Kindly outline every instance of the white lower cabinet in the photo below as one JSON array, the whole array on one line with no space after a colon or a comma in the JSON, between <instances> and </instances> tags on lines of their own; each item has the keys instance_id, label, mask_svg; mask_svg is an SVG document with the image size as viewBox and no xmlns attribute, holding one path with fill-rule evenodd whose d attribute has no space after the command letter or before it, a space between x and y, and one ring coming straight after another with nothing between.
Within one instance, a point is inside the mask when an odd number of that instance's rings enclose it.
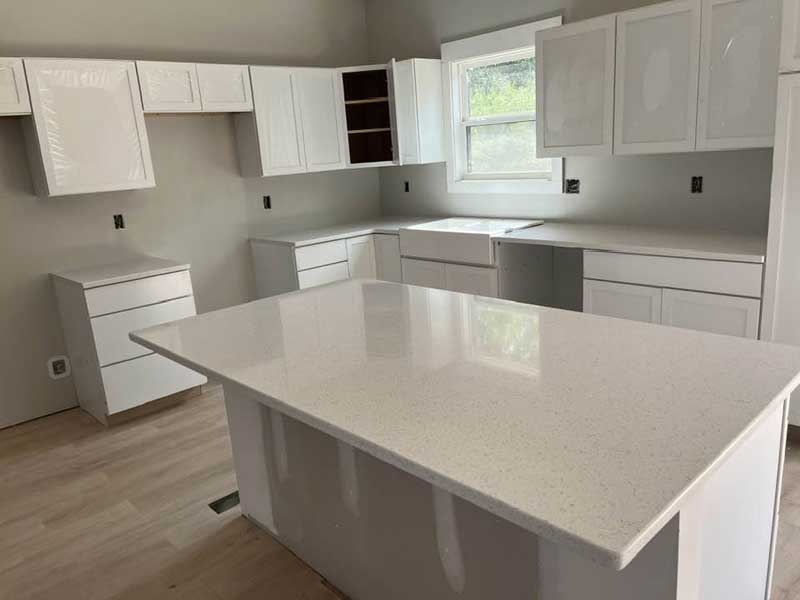
<instances>
[{"instance_id":1,"label":"white lower cabinet","mask_svg":"<svg viewBox=\"0 0 800 600\"><path fill-rule=\"evenodd\" d=\"M760 303L758 299L737 297L680 290L664 289L662 303L662 324L691 329L754 339L758 338L758 332L760 313Z\"/></svg>"},{"instance_id":2,"label":"white lower cabinet","mask_svg":"<svg viewBox=\"0 0 800 600\"><path fill-rule=\"evenodd\" d=\"M402 281L406 284L439 289L446 289L445 263L413 259L402 258Z\"/></svg>"},{"instance_id":3,"label":"white lower cabinet","mask_svg":"<svg viewBox=\"0 0 800 600\"><path fill-rule=\"evenodd\" d=\"M348 279L350 275L347 262L342 262L297 272L299 290L305 289L334 282Z\"/></svg>"},{"instance_id":4,"label":"white lower cabinet","mask_svg":"<svg viewBox=\"0 0 800 600\"><path fill-rule=\"evenodd\" d=\"M760 314L760 299L701 292L654 287L584 279L584 312L593 314L659 324L720 334L757 339Z\"/></svg>"},{"instance_id":5,"label":"white lower cabinet","mask_svg":"<svg viewBox=\"0 0 800 600\"><path fill-rule=\"evenodd\" d=\"M652 323L661 323L662 295L661 288L602 281L588 280L584 281L584 312L599 315Z\"/></svg>"},{"instance_id":6,"label":"white lower cabinet","mask_svg":"<svg viewBox=\"0 0 800 600\"><path fill-rule=\"evenodd\" d=\"M26 78L22 60L18 58L10 58L0 57L0 115L22 115L31 113L31 109Z\"/></svg>"},{"instance_id":7,"label":"white lower cabinet","mask_svg":"<svg viewBox=\"0 0 800 600\"><path fill-rule=\"evenodd\" d=\"M196 315L196 310L188 266L159 259L145 257L104 267L73 270L53 275L53 282L72 369L73 379L81 407L105 424L109 416L206 383L206 377L156 354L129 339L129 332Z\"/></svg>"},{"instance_id":8,"label":"white lower cabinet","mask_svg":"<svg viewBox=\"0 0 800 600\"><path fill-rule=\"evenodd\" d=\"M388 234L375 234L373 237L374 241L377 278L381 280L394 282L398 283L402 283L402 271L399 236Z\"/></svg>"},{"instance_id":9,"label":"white lower cabinet","mask_svg":"<svg viewBox=\"0 0 800 600\"><path fill-rule=\"evenodd\" d=\"M377 275L375 249L374 243L372 235L347 239L347 258L350 278L359 279L375 279Z\"/></svg>"}]
</instances>

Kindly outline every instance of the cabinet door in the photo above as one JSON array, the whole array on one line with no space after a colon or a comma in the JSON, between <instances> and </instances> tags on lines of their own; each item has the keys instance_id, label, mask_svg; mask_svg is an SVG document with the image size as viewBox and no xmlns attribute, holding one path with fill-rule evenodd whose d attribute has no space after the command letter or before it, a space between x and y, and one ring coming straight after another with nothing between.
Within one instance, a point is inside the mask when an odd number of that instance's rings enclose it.
<instances>
[{"instance_id":1,"label":"cabinet door","mask_svg":"<svg viewBox=\"0 0 800 600\"><path fill-rule=\"evenodd\" d=\"M202 110L206 112L244 112L251 111L253 107L249 71L247 65L201 64L196 65L202 106Z\"/></svg>"},{"instance_id":2,"label":"cabinet door","mask_svg":"<svg viewBox=\"0 0 800 600\"><path fill-rule=\"evenodd\" d=\"M645 322L656 323L661 323L662 289L658 288L585 279L583 284L584 312L599 315Z\"/></svg>"},{"instance_id":3,"label":"cabinet door","mask_svg":"<svg viewBox=\"0 0 800 600\"><path fill-rule=\"evenodd\" d=\"M632 154L683 152L695 150L701 11L699 0L679 0L655 5L622 13L617 16L617 44L614 154Z\"/></svg>"},{"instance_id":4,"label":"cabinet door","mask_svg":"<svg viewBox=\"0 0 800 600\"><path fill-rule=\"evenodd\" d=\"M350 278L357 278L376 279L376 268L375 251L373 239L374 238L370 235L347 239L347 256Z\"/></svg>"},{"instance_id":5,"label":"cabinet door","mask_svg":"<svg viewBox=\"0 0 800 600\"><path fill-rule=\"evenodd\" d=\"M402 282L402 274L399 235L377 234L373 236L375 246L377 278L385 281Z\"/></svg>"},{"instance_id":6,"label":"cabinet door","mask_svg":"<svg viewBox=\"0 0 800 600\"><path fill-rule=\"evenodd\" d=\"M697 150L707 150L762 147L772 147L774 140L775 112L777 90L777 70L779 51L780 21L780 0L704 0L703 6L698 118Z\"/></svg>"},{"instance_id":7,"label":"cabinet door","mask_svg":"<svg viewBox=\"0 0 800 600\"><path fill-rule=\"evenodd\" d=\"M800 74L781 75L779 83L778 104L768 240L764 281L764 313L761 331L762 339L800 346L800 241L797 233L800 229L800 172L796 165L800 164ZM794 405L800 405L800 399Z\"/></svg>"},{"instance_id":8,"label":"cabinet door","mask_svg":"<svg viewBox=\"0 0 800 600\"><path fill-rule=\"evenodd\" d=\"M800 71L800 0L783 0L782 29L780 52L780 73L791 73Z\"/></svg>"},{"instance_id":9,"label":"cabinet door","mask_svg":"<svg viewBox=\"0 0 800 600\"><path fill-rule=\"evenodd\" d=\"M147 61L136 61L143 106L145 112L160 112L164 113L177 112L200 112L202 108L196 67L194 63L159 62Z\"/></svg>"},{"instance_id":10,"label":"cabinet door","mask_svg":"<svg viewBox=\"0 0 800 600\"><path fill-rule=\"evenodd\" d=\"M33 145L31 154L42 158L35 165L35 179L40 192L53 196L60 195L153 187L155 183L134 62L118 61L58 59L24 59L33 110L33 125L26 124L29 143Z\"/></svg>"},{"instance_id":11,"label":"cabinet door","mask_svg":"<svg viewBox=\"0 0 800 600\"><path fill-rule=\"evenodd\" d=\"M442 289L446 289L446 285L445 264L437 262L402 258L402 279L404 284L414 285Z\"/></svg>"},{"instance_id":12,"label":"cabinet door","mask_svg":"<svg viewBox=\"0 0 800 600\"><path fill-rule=\"evenodd\" d=\"M305 151L306 164L308 171L320 171L346 168L346 148L340 120L342 111L340 104L342 96L338 88L338 80L337 71L333 69L297 69L292 73L293 81L298 98Z\"/></svg>"},{"instance_id":13,"label":"cabinet door","mask_svg":"<svg viewBox=\"0 0 800 600\"><path fill-rule=\"evenodd\" d=\"M31 110L22 59L16 58L0 58L0 115L15 115L30 114Z\"/></svg>"},{"instance_id":14,"label":"cabinet door","mask_svg":"<svg viewBox=\"0 0 800 600\"><path fill-rule=\"evenodd\" d=\"M541 31L536 33L537 81L537 157L555 157L581 155L611 155L613 148L614 89L616 17L612 15Z\"/></svg>"},{"instance_id":15,"label":"cabinet door","mask_svg":"<svg viewBox=\"0 0 800 600\"><path fill-rule=\"evenodd\" d=\"M257 144L262 176L298 173L306 172L305 154L299 118L300 111L292 80L292 72L289 68L275 67L250 67L254 107L255 129L257 137Z\"/></svg>"},{"instance_id":16,"label":"cabinet door","mask_svg":"<svg viewBox=\"0 0 800 600\"><path fill-rule=\"evenodd\" d=\"M662 323L665 325L748 338L757 340L760 310L760 303L759 299L728 296L680 290L664 289L662 303Z\"/></svg>"},{"instance_id":17,"label":"cabinet door","mask_svg":"<svg viewBox=\"0 0 800 600\"><path fill-rule=\"evenodd\" d=\"M446 289L452 291L494 298L498 297L498 276L497 269L491 268L477 267L453 264L446 264L445 270L446 280Z\"/></svg>"}]
</instances>

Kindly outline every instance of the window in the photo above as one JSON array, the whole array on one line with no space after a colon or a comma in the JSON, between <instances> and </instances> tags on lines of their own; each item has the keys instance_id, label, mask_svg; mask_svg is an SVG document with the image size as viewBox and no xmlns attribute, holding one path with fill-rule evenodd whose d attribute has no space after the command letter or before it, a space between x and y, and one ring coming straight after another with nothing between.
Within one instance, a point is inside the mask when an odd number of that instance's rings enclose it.
<instances>
[{"instance_id":1,"label":"window","mask_svg":"<svg viewBox=\"0 0 800 600\"><path fill-rule=\"evenodd\" d=\"M556 18L442 45L442 54L449 87L447 94L450 149L447 166L449 191L462 192L561 193L562 159L540 159L536 157L536 90L534 37L536 30L560 25L562 19Z\"/></svg>"}]
</instances>

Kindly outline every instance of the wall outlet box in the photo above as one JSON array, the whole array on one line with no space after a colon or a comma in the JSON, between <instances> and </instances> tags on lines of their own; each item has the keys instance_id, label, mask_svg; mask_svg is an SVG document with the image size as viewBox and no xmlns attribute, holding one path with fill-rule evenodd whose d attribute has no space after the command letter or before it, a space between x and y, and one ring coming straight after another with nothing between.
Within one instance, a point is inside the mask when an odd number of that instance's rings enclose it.
<instances>
[{"instance_id":1,"label":"wall outlet box","mask_svg":"<svg viewBox=\"0 0 800 600\"><path fill-rule=\"evenodd\" d=\"M703 193L703 176L693 176L691 182L691 194L699 194Z\"/></svg>"},{"instance_id":2,"label":"wall outlet box","mask_svg":"<svg viewBox=\"0 0 800 600\"><path fill-rule=\"evenodd\" d=\"M113 216L114 224L115 229L117 230L121 229L125 229L125 227L124 216L121 214L117 214Z\"/></svg>"},{"instance_id":3,"label":"wall outlet box","mask_svg":"<svg viewBox=\"0 0 800 600\"><path fill-rule=\"evenodd\" d=\"M55 380L62 379L71 376L71 366L68 357L62 355L58 355L49 359L47 363L49 376Z\"/></svg>"},{"instance_id":4,"label":"wall outlet box","mask_svg":"<svg viewBox=\"0 0 800 600\"><path fill-rule=\"evenodd\" d=\"M271 208L271 196L267 195L263 196L263 205L265 210L270 210Z\"/></svg>"},{"instance_id":5,"label":"wall outlet box","mask_svg":"<svg viewBox=\"0 0 800 600\"><path fill-rule=\"evenodd\" d=\"M565 179L564 184L564 194L580 194L580 179Z\"/></svg>"}]
</instances>

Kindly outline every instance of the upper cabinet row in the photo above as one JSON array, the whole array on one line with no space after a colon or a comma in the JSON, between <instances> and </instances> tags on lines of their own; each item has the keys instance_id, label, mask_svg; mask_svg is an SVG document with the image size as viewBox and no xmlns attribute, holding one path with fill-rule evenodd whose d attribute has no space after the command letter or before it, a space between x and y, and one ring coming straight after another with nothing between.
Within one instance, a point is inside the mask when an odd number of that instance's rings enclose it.
<instances>
[{"instance_id":1,"label":"upper cabinet row","mask_svg":"<svg viewBox=\"0 0 800 600\"><path fill-rule=\"evenodd\" d=\"M591 155L666 153L773 146L782 0L677 0L542 31L536 37L537 71L537 141L539 157Z\"/></svg>"},{"instance_id":2,"label":"upper cabinet row","mask_svg":"<svg viewBox=\"0 0 800 600\"><path fill-rule=\"evenodd\" d=\"M52 196L154 187L155 183L144 116L148 112L235 112L242 173L246 175L264 176L369 166L443 161L440 61L416 59L386 66L328 69L105 60L0 58L0 115L33 115L23 120L35 188L39 195Z\"/></svg>"},{"instance_id":3,"label":"upper cabinet row","mask_svg":"<svg viewBox=\"0 0 800 600\"><path fill-rule=\"evenodd\" d=\"M250 67L254 112L235 116L241 171L244 176L266 176L361 167L442 162L444 158L441 64L440 60L413 59L386 65L332 69L289 67Z\"/></svg>"}]
</instances>

